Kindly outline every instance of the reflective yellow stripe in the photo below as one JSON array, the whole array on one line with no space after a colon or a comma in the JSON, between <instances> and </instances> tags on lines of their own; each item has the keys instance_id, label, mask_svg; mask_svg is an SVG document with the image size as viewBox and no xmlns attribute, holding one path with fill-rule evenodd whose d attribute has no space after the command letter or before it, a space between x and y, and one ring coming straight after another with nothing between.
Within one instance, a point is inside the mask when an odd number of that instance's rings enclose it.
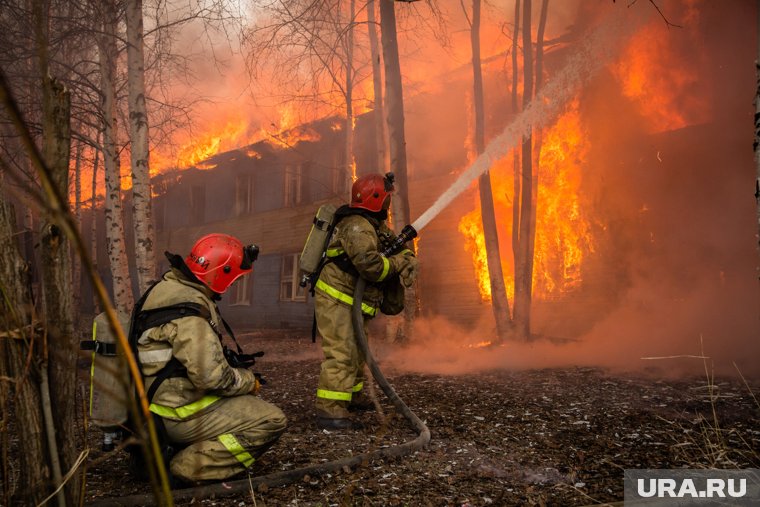
<instances>
[{"instance_id":1,"label":"reflective yellow stripe","mask_svg":"<svg viewBox=\"0 0 760 507\"><path fill-rule=\"evenodd\" d=\"M252 455L243 448L243 447L233 434L223 434L218 437L219 440L231 454L247 468L251 466L255 461Z\"/></svg>"},{"instance_id":2,"label":"reflective yellow stripe","mask_svg":"<svg viewBox=\"0 0 760 507\"><path fill-rule=\"evenodd\" d=\"M353 392L358 392L362 390L363 388L363 382L360 382L355 385L352 387Z\"/></svg>"},{"instance_id":3,"label":"reflective yellow stripe","mask_svg":"<svg viewBox=\"0 0 760 507\"><path fill-rule=\"evenodd\" d=\"M208 395L192 403L176 408L167 407L152 403L149 407L150 411L160 416L175 419L184 419L204 409L219 400L220 396Z\"/></svg>"},{"instance_id":4,"label":"reflective yellow stripe","mask_svg":"<svg viewBox=\"0 0 760 507\"><path fill-rule=\"evenodd\" d=\"M93 348L91 364L90 379L89 405L89 416L92 417L93 397L94 378L95 368L95 348ZM96 334L97 322L93 320L92 339L95 343L96 339Z\"/></svg>"},{"instance_id":5,"label":"reflective yellow stripe","mask_svg":"<svg viewBox=\"0 0 760 507\"><path fill-rule=\"evenodd\" d=\"M331 249L327 249L326 252L326 256L329 257L336 257L341 255L346 252L341 248L333 248Z\"/></svg>"},{"instance_id":6,"label":"reflective yellow stripe","mask_svg":"<svg viewBox=\"0 0 760 507\"><path fill-rule=\"evenodd\" d=\"M332 391L321 389L317 389L317 397L319 398L335 400L344 401L351 401L352 393L341 392L337 391Z\"/></svg>"},{"instance_id":7,"label":"reflective yellow stripe","mask_svg":"<svg viewBox=\"0 0 760 507\"><path fill-rule=\"evenodd\" d=\"M379 282L384 280L388 274L390 270L390 264L389 260L385 257L382 257L383 263L383 270L381 274L377 280L377 282Z\"/></svg>"},{"instance_id":8,"label":"reflective yellow stripe","mask_svg":"<svg viewBox=\"0 0 760 507\"><path fill-rule=\"evenodd\" d=\"M353 306L353 297L342 292L332 287L320 279L317 282L315 287L330 296L350 306ZM373 317L376 313L377 309L367 304L362 302L362 312Z\"/></svg>"},{"instance_id":9,"label":"reflective yellow stripe","mask_svg":"<svg viewBox=\"0 0 760 507\"><path fill-rule=\"evenodd\" d=\"M407 253L407 252L413 255L414 255L414 252L412 250L408 249L404 249L399 253L403 255Z\"/></svg>"}]
</instances>

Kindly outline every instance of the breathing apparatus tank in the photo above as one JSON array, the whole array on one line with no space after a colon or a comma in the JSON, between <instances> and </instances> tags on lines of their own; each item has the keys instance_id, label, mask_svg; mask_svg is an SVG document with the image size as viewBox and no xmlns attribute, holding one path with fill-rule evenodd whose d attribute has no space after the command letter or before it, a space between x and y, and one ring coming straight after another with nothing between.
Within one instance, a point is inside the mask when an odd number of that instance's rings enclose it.
<instances>
[{"instance_id":1,"label":"breathing apparatus tank","mask_svg":"<svg viewBox=\"0 0 760 507\"><path fill-rule=\"evenodd\" d=\"M306 287L310 282L315 283L312 279L317 272L325 256L327 247L331 238L334 227L333 221L335 216L336 208L333 204L328 203L323 205L318 209L313 221L313 225L304 245L299 261L299 268L302 274L300 284L302 287Z\"/></svg>"},{"instance_id":2,"label":"breathing apparatus tank","mask_svg":"<svg viewBox=\"0 0 760 507\"><path fill-rule=\"evenodd\" d=\"M92 350L92 359L89 398L90 421L104 431L103 450L108 451L114 448L113 440L119 437L120 429L126 423L128 416L128 407L130 388L129 377L125 362L118 352L117 338L111 330L105 312L96 316L93 322L92 341L81 341L80 348L84 350ZM126 313L117 312L118 319L125 333L129 332L130 318Z\"/></svg>"}]
</instances>

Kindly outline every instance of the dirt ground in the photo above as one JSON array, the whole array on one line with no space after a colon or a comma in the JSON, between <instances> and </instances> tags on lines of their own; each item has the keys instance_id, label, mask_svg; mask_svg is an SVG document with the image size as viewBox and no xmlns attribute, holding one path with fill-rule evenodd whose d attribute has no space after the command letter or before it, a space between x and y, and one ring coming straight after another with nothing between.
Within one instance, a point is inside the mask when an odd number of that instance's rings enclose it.
<instances>
[{"instance_id":1,"label":"dirt ground","mask_svg":"<svg viewBox=\"0 0 760 507\"><path fill-rule=\"evenodd\" d=\"M374 345L382 369L403 400L429 427L433 437L427 448L404 458L369 463L355 470L305 478L293 485L248 491L231 498L198 498L177 503L181 505L282 505L305 506L352 505L370 506L433 505L479 506L490 505L584 505L623 500L623 468L760 468L760 403L760 383L733 379L715 379L711 388L704 376L672 381L637 375L612 374L595 368L572 368L519 371L494 371L454 376L399 372L381 360L392 346ZM281 407L289 419L289 428L278 443L255 464L251 473L257 476L317 464L412 440L416 435L377 389L387 418L382 424L375 412L361 415L365 430L349 432L319 431L314 424L313 402L322 350L303 333L250 333L241 340L247 348L268 352L256 367L269 381L261 396ZM93 447L91 459L99 461L87 469L87 501L150 492L149 486L129 478L124 451L101 453L96 429L87 438Z\"/></svg>"}]
</instances>

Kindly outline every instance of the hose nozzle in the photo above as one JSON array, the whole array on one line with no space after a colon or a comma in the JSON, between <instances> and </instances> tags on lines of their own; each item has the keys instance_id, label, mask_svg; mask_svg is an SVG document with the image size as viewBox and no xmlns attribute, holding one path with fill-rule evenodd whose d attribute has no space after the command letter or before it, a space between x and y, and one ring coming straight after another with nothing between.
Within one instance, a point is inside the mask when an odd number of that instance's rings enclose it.
<instances>
[{"instance_id":1,"label":"hose nozzle","mask_svg":"<svg viewBox=\"0 0 760 507\"><path fill-rule=\"evenodd\" d=\"M405 243L416 238L418 234L415 228L411 225L406 225L391 245L382 252L383 255L387 257L396 253L400 252L403 248Z\"/></svg>"}]
</instances>

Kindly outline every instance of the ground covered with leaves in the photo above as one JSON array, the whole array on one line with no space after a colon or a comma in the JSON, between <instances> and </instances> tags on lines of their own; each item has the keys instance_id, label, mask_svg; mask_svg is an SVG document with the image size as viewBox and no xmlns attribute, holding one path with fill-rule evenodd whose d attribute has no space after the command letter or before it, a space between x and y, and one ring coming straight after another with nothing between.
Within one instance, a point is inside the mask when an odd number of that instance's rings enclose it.
<instances>
[{"instance_id":1,"label":"ground covered with leaves","mask_svg":"<svg viewBox=\"0 0 760 507\"><path fill-rule=\"evenodd\" d=\"M759 383L738 378L707 380L706 376L667 381L643 374L620 374L592 368L537 369L522 371L491 371L455 376L402 372L381 361L390 346L377 346L382 369L402 399L429 427L433 438L425 449L404 458L369 462L362 466L320 476L308 476L289 486L255 488L232 497L183 499L179 505L291 505L295 506L362 505L474 505L582 505L622 501L624 468L760 468ZM322 463L409 441L417 437L406 421L397 414L378 388L384 418L373 412L363 414L364 431L324 432L315 427L313 404L322 350L301 333L254 333L243 337L249 347L268 351L257 367L269 381L261 396L281 407L289 419L289 428L278 443L257 462L251 472L256 476ZM135 482L128 474L126 452L101 453L96 429L87 437L93 448L87 474L87 502L151 491L147 484Z\"/></svg>"}]
</instances>

